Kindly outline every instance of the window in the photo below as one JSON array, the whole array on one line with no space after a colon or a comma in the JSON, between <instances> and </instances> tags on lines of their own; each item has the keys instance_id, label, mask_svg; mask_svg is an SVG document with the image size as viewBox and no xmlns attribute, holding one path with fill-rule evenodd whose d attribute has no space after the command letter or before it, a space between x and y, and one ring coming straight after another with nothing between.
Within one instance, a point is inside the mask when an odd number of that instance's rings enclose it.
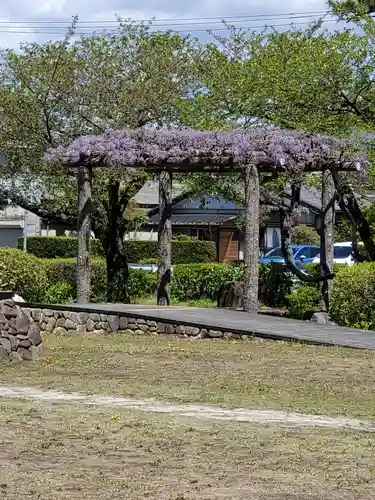
<instances>
[{"instance_id":1,"label":"window","mask_svg":"<svg viewBox=\"0 0 375 500\"><path fill-rule=\"evenodd\" d=\"M298 252L298 256L302 256L303 255L307 258L312 258L316 257L319 253L320 252L320 248L318 246L317 248L311 247L304 247Z\"/></svg>"},{"instance_id":2,"label":"window","mask_svg":"<svg viewBox=\"0 0 375 500\"><path fill-rule=\"evenodd\" d=\"M351 246L335 246L334 249L334 258L337 259L344 259L350 257L353 251Z\"/></svg>"},{"instance_id":3,"label":"window","mask_svg":"<svg viewBox=\"0 0 375 500\"><path fill-rule=\"evenodd\" d=\"M266 254L265 257L274 257L279 258L277 257L282 257L281 248L278 247L273 249Z\"/></svg>"},{"instance_id":4,"label":"window","mask_svg":"<svg viewBox=\"0 0 375 500\"><path fill-rule=\"evenodd\" d=\"M276 258L283 258L282 252L281 251L281 247L278 247L273 249L265 255L265 257ZM297 249L296 248L296 247L292 247L293 249L293 253L294 255Z\"/></svg>"}]
</instances>

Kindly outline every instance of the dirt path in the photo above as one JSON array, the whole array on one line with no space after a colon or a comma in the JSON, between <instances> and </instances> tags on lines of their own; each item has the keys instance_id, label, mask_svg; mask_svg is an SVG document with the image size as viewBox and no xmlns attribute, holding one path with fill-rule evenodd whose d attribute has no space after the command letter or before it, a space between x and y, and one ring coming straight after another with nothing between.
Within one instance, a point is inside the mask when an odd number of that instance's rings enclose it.
<instances>
[{"instance_id":1,"label":"dirt path","mask_svg":"<svg viewBox=\"0 0 375 500\"><path fill-rule=\"evenodd\" d=\"M266 424L275 424L288 427L303 427L307 426L339 429L345 428L371 432L375 432L375 423L342 417L335 418L317 415L301 414L290 412L267 410L253 410L241 408L235 409L227 409L215 406L191 405L179 405L164 403L149 399L142 400L100 395L91 396L80 393L66 393L58 391L21 387L10 387L0 386L0 397L7 398L26 398L40 401L59 402L66 402L70 401L87 405L95 405L157 413L165 413L178 415L186 417Z\"/></svg>"}]
</instances>

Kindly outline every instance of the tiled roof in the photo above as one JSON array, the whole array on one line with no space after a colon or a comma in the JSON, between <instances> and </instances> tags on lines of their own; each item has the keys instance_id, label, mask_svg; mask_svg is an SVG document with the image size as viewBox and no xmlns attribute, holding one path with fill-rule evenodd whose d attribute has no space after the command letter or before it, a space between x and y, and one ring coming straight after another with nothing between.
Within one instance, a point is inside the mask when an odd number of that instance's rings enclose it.
<instances>
[{"instance_id":1,"label":"tiled roof","mask_svg":"<svg viewBox=\"0 0 375 500\"><path fill-rule=\"evenodd\" d=\"M151 180L146 182L139 192L133 197L134 201L140 205L144 205L152 207L158 205L159 201L158 181L153 181ZM184 188L181 184L175 183L173 185L173 197L179 196L184 190Z\"/></svg>"},{"instance_id":2,"label":"tiled roof","mask_svg":"<svg viewBox=\"0 0 375 500\"><path fill-rule=\"evenodd\" d=\"M236 214L222 214L216 213L212 212L190 213L172 213L171 221L173 226L180 225L221 225L222 223L235 220L237 216ZM150 224L155 225L159 224L159 214L154 214L150 219Z\"/></svg>"}]
</instances>

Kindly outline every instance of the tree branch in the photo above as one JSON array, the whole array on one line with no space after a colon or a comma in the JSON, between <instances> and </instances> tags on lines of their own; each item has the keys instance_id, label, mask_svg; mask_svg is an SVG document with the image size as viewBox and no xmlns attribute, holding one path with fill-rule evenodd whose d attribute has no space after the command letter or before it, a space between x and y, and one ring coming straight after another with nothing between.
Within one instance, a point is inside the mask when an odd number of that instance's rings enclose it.
<instances>
[{"instance_id":1,"label":"tree branch","mask_svg":"<svg viewBox=\"0 0 375 500\"><path fill-rule=\"evenodd\" d=\"M54 147L54 143L52 135L52 133L50 125L49 116L50 116L45 107L44 105L43 107L43 113L45 120L46 129L47 133L48 141L51 146Z\"/></svg>"},{"instance_id":2,"label":"tree branch","mask_svg":"<svg viewBox=\"0 0 375 500\"><path fill-rule=\"evenodd\" d=\"M372 262L375 261L375 245L373 241L371 228L362 211L356 198L354 191L350 185L340 186L339 177L337 172L333 167L331 170L335 185L336 190L338 197L338 202L341 209L345 216L349 221L352 226L359 234L362 240L366 250Z\"/></svg>"},{"instance_id":3,"label":"tree branch","mask_svg":"<svg viewBox=\"0 0 375 500\"><path fill-rule=\"evenodd\" d=\"M120 210L121 216L125 212L130 200L136 195L143 186L145 182L146 176L142 176L141 178L136 178L129 182L126 186L121 192L120 200L119 201Z\"/></svg>"},{"instance_id":4,"label":"tree branch","mask_svg":"<svg viewBox=\"0 0 375 500\"><path fill-rule=\"evenodd\" d=\"M312 276L307 274L298 268L295 263L292 248L291 234L294 223L295 214L300 202L300 183L292 183L292 192L290 206L288 209L281 207L279 208L280 216L281 240L281 250L287 268L300 279L305 282L316 283L328 280L334 277L333 273L316 276Z\"/></svg>"},{"instance_id":5,"label":"tree branch","mask_svg":"<svg viewBox=\"0 0 375 500\"><path fill-rule=\"evenodd\" d=\"M354 101L350 100L345 94L344 92L341 92L341 95L344 99L350 109L359 117L364 118L364 117L370 120L374 120L374 113L373 113L368 110L360 110L356 102L359 96L359 94Z\"/></svg>"}]
</instances>

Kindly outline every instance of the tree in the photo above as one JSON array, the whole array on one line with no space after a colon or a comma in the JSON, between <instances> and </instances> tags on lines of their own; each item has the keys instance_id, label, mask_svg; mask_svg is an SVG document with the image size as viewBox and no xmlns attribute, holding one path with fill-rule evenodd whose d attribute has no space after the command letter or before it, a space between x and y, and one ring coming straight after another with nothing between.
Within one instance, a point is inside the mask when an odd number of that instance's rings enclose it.
<instances>
[{"instance_id":1,"label":"tree","mask_svg":"<svg viewBox=\"0 0 375 500\"><path fill-rule=\"evenodd\" d=\"M353 121L342 122L340 113L342 105L348 106L341 93L353 79L352 59L362 57L363 43L359 36L349 30L332 34L321 30L321 23L317 22L305 29L292 28L281 33L268 29L262 33L256 33L250 30L232 29L228 38L217 38L216 43L207 45L200 60L202 85L196 89L191 99L184 100L182 112L185 120L195 126L206 128L226 128L238 125L249 127L266 122L286 128L300 129L315 133L333 133L341 135L353 129ZM313 105L316 99L318 106Z\"/></svg>"},{"instance_id":2,"label":"tree","mask_svg":"<svg viewBox=\"0 0 375 500\"><path fill-rule=\"evenodd\" d=\"M355 20L364 16L371 14L375 12L375 0L329 0L328 3L334 12L341 17L350 20Z\"/></svg>"},{"instance_id":3,"label":"tree","mask_svg":"<svg viewBox=\"0 0 375 500\"><path fill-rule=\"evenodd\" d=\"M302 224L295 226L292 231L292 240L294 244L306 244L317 245L319 242L319 238L316 231L313 227Z\"/></svg>"},{"instance_id":4,"label":"tree","mask_svg":"<svg viewBox=\"0 0 375 500\"><path fill-rule=\"evenodd\" d=\"M360 36L349 29L331 34L321 29L321 22L317 22L305 29L292 28L286 32L278 33L274 31L257 34L250 31L233 30L229 38L219 40L223 50L219 50L216 46L209 46L206 53L207 57L202 73L204 85L190 102L185 100L185 115L192 117L198 116L197 107L210 111L211 115L220 120L222 128L239 124L250 127L263 122L309 132L346 136L357 128L363 130L363 124L352 102L362 88L361 73L369 54L369 48ZM340 193L341 203L347 206L346 212L354 224L359 227L363 235L367 232L366 244L369 250L374 245L358 206L344 200L354 195L352 191L338 189L354 180L359 183L358 175L341 174L340 186L335 172L336 186L333 186L332 174L328 168L323 175L315 176L322 187L324 210L320 228L322 251L322 274L332 277L332 266L328 265L333 258L332 222L334 218L332 196L335 189ZM270 204L279 208L282 221L282 233L283 247L288 248L285 242L291 239L291 230L297 222L296 213L299 206L300 186L292 185L291 203L288 207L284 207L286 184L282 194L273 191L271 183L263 186ZM325 188L329 176L330 190ZM327 280L324 289L328 290ZM209 121L206 126L213 125Z\"/></svg>"},{"instance_id":5,"label":"tree","mask_svg":"<svg viewBox=\"0 0 375 500\"><path fill-rule=\"evenodd\" d=\"M0 70L0 148L9 160L9 167L1 171L2 194L21 206L52 222L72 227L77 226L76 172L50 166L43 161L43 154L51 147L63 146L83 135L100 133L109 128L139 127L174 123L178 116L177 103L194 87L196 80L194 60L199 54L199 46L195 41L172 32L165 33L153 32L150 25L119 21L117 30L100 35L74 40L75 23L63 42L31 43L22 44L21 51L3 50L2 57L4 61ZM124 236L133 226L136 219L127 217L129 203L148 177L142 171L126 170L113 172L97 169L93 174L92 212L92 230L102 243L107 262L109 301L127 301L127 267L123 244ZM38 187L33 193L29 189L31 180Z\"/></svg>"}]
</instances>

